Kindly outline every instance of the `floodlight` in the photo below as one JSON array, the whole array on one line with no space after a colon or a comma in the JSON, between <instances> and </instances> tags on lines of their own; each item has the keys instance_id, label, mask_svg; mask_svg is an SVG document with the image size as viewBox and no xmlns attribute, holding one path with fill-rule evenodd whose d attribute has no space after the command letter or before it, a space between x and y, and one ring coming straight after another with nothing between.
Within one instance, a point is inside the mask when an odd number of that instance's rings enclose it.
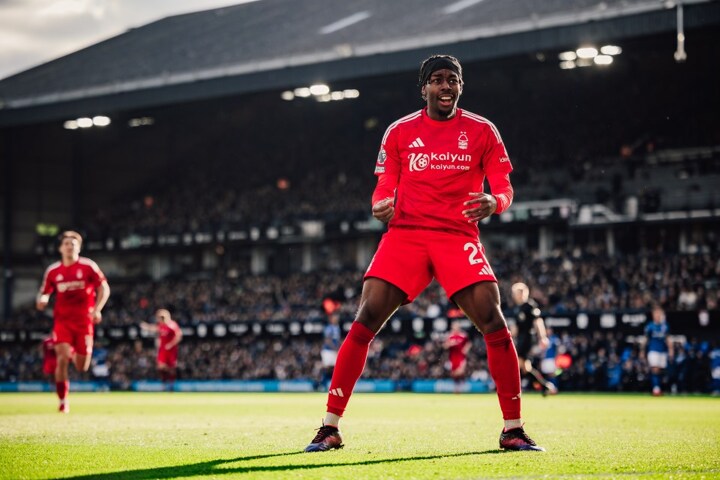
<instances>
[{"instance_id":1,"label":"floodlight","mask_svg":"<svg viewBox=\"0 0 720 480\"><path fill-rule=\"evenodd\" d=\"M576 52L578 57L582 59L591 59L598 55L598 51L596 48L592 47L581 47L576 50Z\"/></svg>"}]
</instances>

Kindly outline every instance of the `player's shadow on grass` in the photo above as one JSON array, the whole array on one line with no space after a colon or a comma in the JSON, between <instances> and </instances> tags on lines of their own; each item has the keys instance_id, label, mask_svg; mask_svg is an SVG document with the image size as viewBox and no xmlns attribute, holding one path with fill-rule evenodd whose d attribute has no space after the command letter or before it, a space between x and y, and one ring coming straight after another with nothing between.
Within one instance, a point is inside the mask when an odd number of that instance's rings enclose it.
<instances>
[{"instance_id":1,"label":"player's shadow on grass","mask_svg":"<svg viewBox=\"0 0 720 480\"><path fill-rule=\"evenodd\" d=\"M133 470L126 470L115 472L68 477L64 480L101 480L112 479L135 480L168 479L184 477L211 475L237 474L259 472L277 472L297 470L371 465L387 463L430 460L445 458L504 453L501 449L460 453L442 455L432 455L382 459L352 462L336 462L332 461L334 457L325 457L330 461L320 464L296 464L245 466L222 468L223 464L235 463L275 457L288 457L302 454L314 459L319 455L324 455L318 453L306 454L302 452L291 452L222 459L183 465Z\"/></svg>"}]
</instances>

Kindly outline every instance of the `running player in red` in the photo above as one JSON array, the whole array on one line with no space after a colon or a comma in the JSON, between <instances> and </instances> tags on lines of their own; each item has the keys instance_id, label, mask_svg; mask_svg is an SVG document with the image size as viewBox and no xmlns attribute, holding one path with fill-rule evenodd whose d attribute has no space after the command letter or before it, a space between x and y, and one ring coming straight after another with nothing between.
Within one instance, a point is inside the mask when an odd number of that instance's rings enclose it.
<instances>
[{"instance_id":1,"label":"running player in red","mask_svg":"<svg viewBox=\"0 0 720 480\"><path fill-rule=\"evenodd\" d=\"M43 373L46 378L50 378L54 381L57 364L57 356L55 350L55 341L52 334L45 338L42 343L41 348L43 359Z\"/></svg>"},{"instance_id":2,"label":"running player in red","mask_svg":"<svg viewBox=\"0 0 720 480\"><path fill-rule=\"evenodd\" d=\"M356 383L364 368L370 343L388 319L401 305L411 302L435 278L454 302L484 336L490 373L495 383L505 425L500 436L500 448L514 450L543 450L525 434L521 417L521 391L518 359L506 321L502 314L497 281L479 240L478 221L506 210L512 202L513 192L509 177L512 166L497 128L485 118L456 107L464 86L461 65L455 57L436 54L422 62L419 77L420 93L427 106L400 119L389 126L383 138L375 169L378 182L372 197L372 212L375 218L388 224L388 230L384 235L366 273L356 318L340 349L329 391L326 415L321 428L305 450L309 452L325 451L342 446L342 437L338 427ZM490 185L491 194L483 191L485 177Z\"/></svg>"},{"instance_id":3,"label":"running player in red","mask_svg":"<svg viewBox=\"0 0 720 480\"><path fill-rule=\"evenodd\" d=\"M444 343L445 348L449 350L450 374L454 382L454 389L455 393L460 393L465 379L467 359L467 355L471 347L468 335L462 329L458 320L451 323L451 330L447 338Z\"/></svg>"},{"instance_id":4,"label":"running player in red","mask_svg":"<svg viewBox=\"0 0 720 480\"><path fill-rule=\"evenodd\" d=\"M158 337L157 368L162 381L165 385L165 390L172 390L176 377L178 350L178 345L182 339L183 334L178 324L171 317L170 312L166 309L158 309L155 315L158 324L152 324L145 322L141 322L141 327L146 330L156 333Z\"/></svg>"},{"instance_id":5,"label":"running player in red","mask_svg":"<svg viewBox=\"0 0 720 480\"><path fill-rule=\"evenodd\" d=\"M59 412L69 413L69 364L72 359L78 371L85 372L90 368L93 345L94 325L102 321L102 310L109 297L110 291L106 278L95 262L79 255L82 245L82 238L78 232L66 231L61 236L59 251L62 260L49 266L45 272L35 306L41 311L46 308L51 294L55 294L53 337L55 341L55 350L57 357L57 366L55 372L56 391L60 402Z\"/></svg>"}]
</instances>

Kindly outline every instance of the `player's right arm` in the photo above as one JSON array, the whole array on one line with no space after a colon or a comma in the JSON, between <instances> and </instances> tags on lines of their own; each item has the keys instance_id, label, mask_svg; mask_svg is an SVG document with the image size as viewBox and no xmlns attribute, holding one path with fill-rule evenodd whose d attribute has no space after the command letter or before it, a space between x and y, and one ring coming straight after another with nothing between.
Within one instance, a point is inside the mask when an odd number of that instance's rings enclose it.
<instances>
[{"instance_id":1,"label":"player's right arm","mask_svg":"<svg viewBox=\"0 0 720 480\"><path fill-rule=\"evenodd\" d=\"M396 189L398 185L400 176L400 163L399 152L397 146L397 126L393 123L387 130L383 138L381 146L376 163L375 174L378 177L378 181L372 197L372 213L375 218L384 223L388 223L394 215L395 211L394 201Z\"/></svg>"},{"instance_id":2,"label":"player's right arm","mask_svg":"<svg viewBox=\"0 0 720 480\"><path fill-rule=\"evenodd\" d=\"M49 266L46 270L44 274L42 282L36 298L36 306L37 310L42 311L46 308L50 298L50 296L54 290L54 285L50 278L49 274L52 267L53 266Z\"/></svg>"},{"instance_id":3,"label":"player's right arm","mask_svg":"<svg viewBox=\"0 0 720 480\"><path fill-rule=\"evenodd\" d=\"M38 294L36 302L36 306L37 310L42 311L46 308L49 301L49 299L50 295L46 294Z\"/></svg>"},{"instance_id":4,"label":"player's right arm","mask_svg":"<svg viewBox=\"0 0 720 480\"><path fill-rule=\"evenodd\" d=\"M140 324L141 329L152 333L157 333L158 331L158 326L154 324L149 323L145 321L141 321Z\"/></svg>"}]
</instances>

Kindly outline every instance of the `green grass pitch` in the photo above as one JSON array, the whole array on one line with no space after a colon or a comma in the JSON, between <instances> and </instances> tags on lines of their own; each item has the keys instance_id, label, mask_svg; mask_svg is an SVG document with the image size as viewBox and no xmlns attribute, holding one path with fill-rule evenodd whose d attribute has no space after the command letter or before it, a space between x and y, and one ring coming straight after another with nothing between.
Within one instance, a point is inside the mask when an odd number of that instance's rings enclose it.
<instances>
[{"instance_id":1,"label":"green grass pitch","mask_svg":"<svg viewBox=\"0 0 720 480\"><path fill-rule=\"evenodd\" d=\"M206 478L229 479L353 479L594 478L720 478L720 398L703 397L652 397L648 395L561 394L555 397L525 396L523 406L527 432L548 452L501 452L497 445L502 420L495 395L409 394L355 394L342 425L345 449L321 453L300 453L314 435L324 413L325 394L182 393L72 393L70 415L57 414L54 394L7 394L0 394L0 478L151 479Z\"/></svg>"}]
</instances>

